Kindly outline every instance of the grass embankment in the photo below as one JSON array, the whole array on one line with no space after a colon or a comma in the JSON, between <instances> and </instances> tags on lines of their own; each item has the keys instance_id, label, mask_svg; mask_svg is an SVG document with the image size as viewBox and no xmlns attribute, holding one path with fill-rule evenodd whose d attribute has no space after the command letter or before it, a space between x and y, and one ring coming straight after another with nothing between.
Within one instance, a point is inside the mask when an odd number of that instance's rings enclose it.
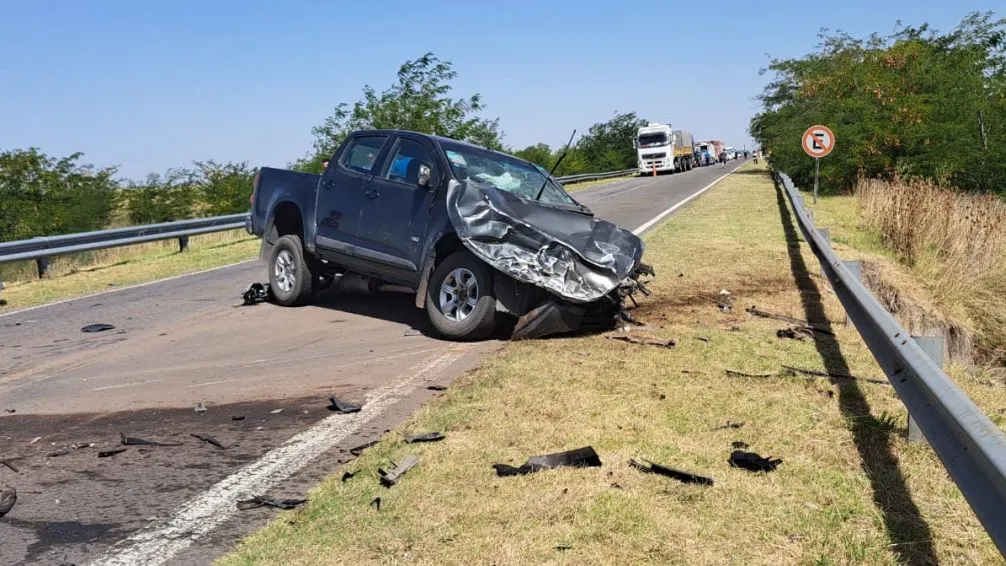
<instances>
[{"instance_id":1,"label":"grass embankment","mask_svg":"<svg viewBox=\"0 0 1006 566\"><path fill-rule=\"evenodd\" d=\"M188 251L179 253L177 239L98 251L83 259L79 257L56 257L51 264L51 278L38 280L34 261L4 267L5 288L0 295L8 304L0 307L1 313L104 291L114 286L127 286L253 259L257 256L260 241L241 230L190 237Z\"/></svg>"},{"instance_id":2,"label":"grass embankment","mask_svg":"<svg viewBox=\"0 0 1006 566\"><path fill-rule=\"evenodd\" d=\"M842 321L839 303L822 287L818 265L791 220L781 220L778 196L763 169L745 166L649 236L646 258L656 266L653 293L633 315L654 327L634 332L678 341L672 349L623 343L600 336L517 342L455 383L454 387L345 467L357 475L343 483L340 472L314 489L305 508L281 513L268 527L248 537L220 564L306 564L407 562L425 564L651 563L656 564L795 564L998 563L999 554L930 449L905 442L905 411L890 386L846 379L807 379L793 376L729 377L725 370L775 374L783 364L837 373L883 377L853 328L834 322L835 337L820 333L817 341L777 338L784 323L747 316L747 305L804 319ZM499 478L491 466L497 462L520 466L528 456L559 451L593 445L604 464L601 468L548 470L525 476ZM728 466L733 441L747 442L753 451L785 460L774 473L753 473ZM690 485L630 468L629 458L642 458L715 478L714 487ZM375 469L416 453L422 462L390 490L379 485ZM404 444L403 432L445 431L447 439L434 444ZM736 297L732 313L720 312L713 298L724 287ZM718 428L728 421L744 421L743 428ZM368 505L376 497L383 499L379 511Z\"/></svg>"}]
</instances>

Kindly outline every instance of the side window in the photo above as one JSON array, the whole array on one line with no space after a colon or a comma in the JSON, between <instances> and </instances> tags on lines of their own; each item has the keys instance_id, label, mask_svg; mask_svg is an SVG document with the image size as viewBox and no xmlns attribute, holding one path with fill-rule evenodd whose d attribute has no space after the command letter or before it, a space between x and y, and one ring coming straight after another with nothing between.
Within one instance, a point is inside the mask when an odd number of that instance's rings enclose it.
<instances>
[{"instance_id":1,"label":"side window","mask_svg":"<svg viewBox=\"0 0 1006 566\"><path fill-rule=\"evenodd\" d=\"M353 139L347 146L340 160L341 165L350 169L364 173L371 173L376 160L388 138L387 136L361 136Z\"/></svg>"},{"instance_id":2,"label":"side window","mask_svg":"<svg viewBox=\"0 0 1006 566\"><path fill-rule=\"evenodd\" d=\"M435 162L427 148L420 143L410 139L402 138L390 162L384 177L390 180L400 181L412 185L418 185L419 179L419 164L424 164L435 170Z\"/></svg>"}]
</instances>

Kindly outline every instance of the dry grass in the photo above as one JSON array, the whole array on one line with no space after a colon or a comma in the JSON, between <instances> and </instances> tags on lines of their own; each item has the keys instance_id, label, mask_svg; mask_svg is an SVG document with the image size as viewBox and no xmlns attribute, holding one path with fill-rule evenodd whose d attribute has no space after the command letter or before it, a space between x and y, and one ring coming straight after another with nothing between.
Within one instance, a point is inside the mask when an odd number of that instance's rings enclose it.
<instances>
[{"instance_id":1,"label":"dry grass","mask_svg":"<svg viewBox=\"0 0 1006 566\"><path fill-rule=\"evenodd\" d=\"M517 342L468 375L346 468L359 474L343 483L340 472L312 490L307 507L280 514L268 527L248 537L219 564L415 563L420 564L794 564L999 563L999 554L930 450L904 442L905 413L891 387L848 380L809 380L797 377L731 378L725 371L777 372L782 364L880 377L880 371L853 329L835 323L836 339L795 341L775 337L782 323L750 317L742 309L750 305L796 317L841 321L841 306L821 286L813 256L780 219L779 200L764 170L747 166L696 201L648 238L647 259L656 266L655 295L633 314L653 326L645 334L678 340L670 349L619 343L600 336ZM601 469L557 469L521 477L497 478L491 464L520 464L530 455L593 445L604 463ZM713 477L717 485L702 488L639 472L626 465L629 458L642 458ZM729 467L727 461L735 439L749 443L753 451L785 460L776 473L756 474ZM418 454L422 462L391 490L378 486L375 469L410 453ZM428 446L401 443L402 432L445 431L448 439ZM736 296L734 312L722 313L711 300L724 287ZM988 394L993 388L967 380L967 392ZM746 422L742 429L716 429L727 420ZM368 505L378 495L383 501L379 512Z\"/></svg>"},{"instance_id":2,"label":"dry grass","mask_svg":"<svg viewBox=\"0 0 1006 566\"><path fill-rule=\"evenodd\" d=\"M626 176L613 177L599 180L585 181L563 185L567 192L572 193L588 188L604 185L615 182L625 180L634 176L632 175L624 175Z\"/></svg>"},{"instance_id":3,"label":"dry grass","mask_svg":"<svg viewBox=\"0 0 1006 566\"><path fill-rule=\"evenodd\" d=\"M978 331L979 337L987 348L1006 348L1006 268L1006 202L997 196L966 194L945 189L924 181L905 182L895 181L861 180L857 188L857 195L864 219L868 227L882 234L885 244L897 254L923 282L936 301L949 317L966 321Z\"/></svg>"},{"instance_id":4,"label":"dry grass","mask_svg":"<svg viewBox=\"0 0 1006 566\"><path fill-rule=\"evenodd\" d=\"M256 258L260 241L242 230L194 236L189 239L189 251L179 254L177 240L150 243L99 251L84 256L56 257L51 266L52 278L38 280L34 261L8 266L4 273L5 288L0 295L8 303L0 308L1 313L107 290L110 286L126 286L230 264Z\"/></svg>"}]
</instances>

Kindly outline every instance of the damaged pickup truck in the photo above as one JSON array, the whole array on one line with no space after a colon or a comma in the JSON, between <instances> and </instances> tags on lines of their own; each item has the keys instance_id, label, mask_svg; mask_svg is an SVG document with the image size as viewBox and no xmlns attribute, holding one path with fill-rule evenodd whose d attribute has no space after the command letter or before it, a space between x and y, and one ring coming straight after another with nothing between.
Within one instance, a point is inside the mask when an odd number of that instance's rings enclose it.
<instances>
[{"instance_id":1,"label":"damaged pickup truck","mask_svg":"<svg viewBox=\"0 0 1006 566\"><path fill-rule=\"evenodd\" d=\"M433 327L441 336L453 340L481 340L493 334L508 317L513 324L510 338L528 338L592 328L612 328L624 314L623 303L637 291L649 294L639 277L654 274L650 267L640 262L645 244L632 233L595 217L589 209L573 199L549 173L526 160L453 139L401 130L354 131L339 145L322 176L263 166L255 176L247 231L262 238L260 258L267 260L272 301L287 306L308 303L318 290L333 286L370 292L395 291L415 293L415 307L424 308Z\"/></svg>"}]
</instances>

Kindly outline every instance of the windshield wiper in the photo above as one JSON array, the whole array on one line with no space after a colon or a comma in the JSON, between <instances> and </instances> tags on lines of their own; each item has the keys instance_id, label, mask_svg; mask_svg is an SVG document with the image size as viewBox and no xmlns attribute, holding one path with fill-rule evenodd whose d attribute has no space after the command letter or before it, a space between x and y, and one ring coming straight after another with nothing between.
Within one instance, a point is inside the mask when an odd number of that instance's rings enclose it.
<instances>
[{"instance_id":1,"label":"windshield wiper","mask_svg":"<svg viewBox=\"0 0 1006 566\"><path fill-rule=\"evenodd\" d=\"M546 186L553 173L564 158L567 155L568 149L576 132L575 128L562 153L547 175L537 195L535 200L540 200Z\"/></svg>"}]
</instances>

